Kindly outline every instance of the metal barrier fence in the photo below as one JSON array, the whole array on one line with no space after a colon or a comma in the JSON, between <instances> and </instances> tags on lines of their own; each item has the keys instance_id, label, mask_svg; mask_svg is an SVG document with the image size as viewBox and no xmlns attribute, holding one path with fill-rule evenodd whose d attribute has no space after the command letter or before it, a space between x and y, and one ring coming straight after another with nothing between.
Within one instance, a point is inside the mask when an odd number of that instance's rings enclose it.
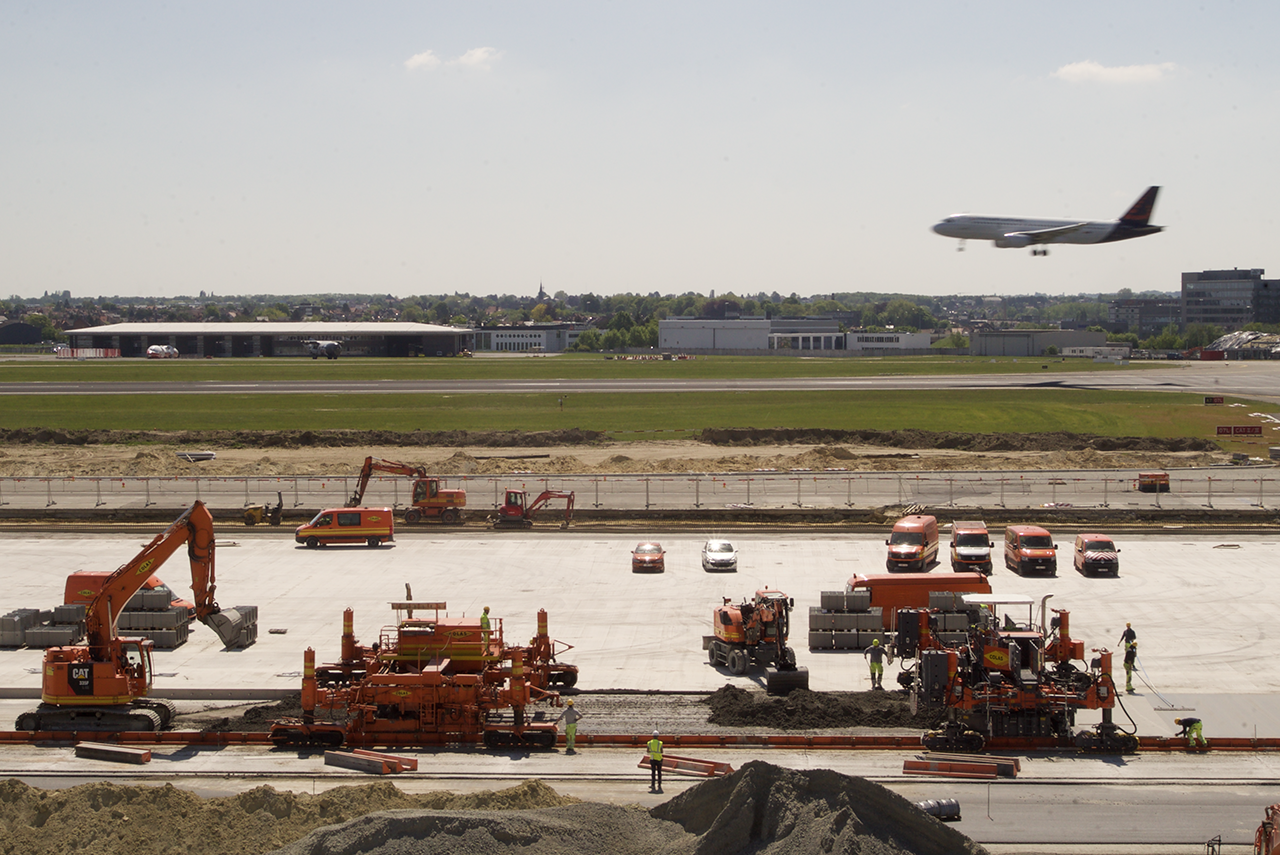
<instances>
[{"instance_id":1,"label":"metal barrier fence","mask_svg":"<svg viewBox=\"0 0 1280 855\"><path fill-rule=\"evenodd\" d=\"M506 489L525 489L532 498L545 489L575 491L577 506L608 509L751 508L845 508L916 504L938 507L1205 507L1262 508L1279 505L1275 470L1242 468L1170 473L1170 491L1161 493L1138 492L1135 472L938 472L916 473L824 471L760 471L724 474L566 475L451 476L443 479L445 486L466 488L470 511L483 512L500 506ZM279 491L287 508L341 507L357 485L355 476L253 476L249 477L0 477L0 505L12 508L72 508L180 506L197 499L222 507L274 504ZM410 503L413 479L402 477L371 478L363 504L401 508Z\"/></svg>"}]
</instances>

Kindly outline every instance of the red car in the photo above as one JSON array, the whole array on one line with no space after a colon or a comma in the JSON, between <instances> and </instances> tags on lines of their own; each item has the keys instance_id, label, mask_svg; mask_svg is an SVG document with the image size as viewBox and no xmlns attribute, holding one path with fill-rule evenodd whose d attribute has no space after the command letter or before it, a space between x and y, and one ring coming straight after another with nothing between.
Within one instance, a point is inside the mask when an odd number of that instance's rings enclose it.
<instances>
[{"instance_id":1,"label":"red car","mask_svg":"<svg viewBox=\"0 0 1280 855\"><path fill-rule=\"evenodd\" d=\"M665 553L660 544L651 542L642 542L632 551L632 572L655 572L660 573L665 571L664 557Z\"/></svg>"}]
</instances>

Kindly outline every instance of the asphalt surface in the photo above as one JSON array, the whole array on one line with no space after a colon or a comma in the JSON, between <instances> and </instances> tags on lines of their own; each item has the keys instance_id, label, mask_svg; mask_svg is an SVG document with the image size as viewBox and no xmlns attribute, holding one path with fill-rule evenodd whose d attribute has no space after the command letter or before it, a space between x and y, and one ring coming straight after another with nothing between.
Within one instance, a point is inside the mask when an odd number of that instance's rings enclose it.
<instances>
[{"instance_id":1,"label":"asphalt surface","mask_svg":"<svg viewBox=\"0 0 1280 855\"><path fill-rule=\"evenodd\" d=\"M310 393L321 389L327 393L442 394L526 393L530 392L597 393L862 390L866 389L931 390L1049 388L1130 391L1160 391L1239 396L1280 403L1280 366L1271 361L1201 362L1179 362L1165 369L1144 364L1129 370L1070 372L1041 376L1033 373L961 375L888 375L867 377L744 379L650 379L626 378L586 380L570 379L524 380L364 380L318 379L313 381L269 380L246 382L201 381L197 382L146 382L0 383L0 395L198 394ZM1046 360L1025 360L1032 365Z\"/></svg>"}]
</instances>

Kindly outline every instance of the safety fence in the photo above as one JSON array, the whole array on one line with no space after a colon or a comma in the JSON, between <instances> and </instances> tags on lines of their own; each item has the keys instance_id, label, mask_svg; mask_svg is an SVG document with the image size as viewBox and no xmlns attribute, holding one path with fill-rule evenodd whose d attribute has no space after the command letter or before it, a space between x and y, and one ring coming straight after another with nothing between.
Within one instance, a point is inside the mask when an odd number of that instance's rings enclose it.
<instances>
[{"instance_id":1,"label":"safety fence","mask_svg":"<svg viewBox=\"0 0 1280 855\"><path fill-rule=\"evenodd\" d=\"M1280 507L1280 477L1271 468L1171 473L1168 492L1140 492L1136 472L960 472L890 473L835 471L766 470L725 474L551 475L525 473L501 476L448 476L442 486L467 489L467 510L481 512L502 506L506 489L525 490L530 502L543 490L574 491L576 507L616 509L736 508L848 508L919 504L931 507L1070 508L1159 508ZM355 476L253 476L243 477L0 477L0 507L21 508L177 507L198 499L221 508L276 503L278 493L286 508L343 507L358 483ZM413 478L383 477L371 479L362 504L402 508L412 503Z\"/></svg>"}]
</instances>

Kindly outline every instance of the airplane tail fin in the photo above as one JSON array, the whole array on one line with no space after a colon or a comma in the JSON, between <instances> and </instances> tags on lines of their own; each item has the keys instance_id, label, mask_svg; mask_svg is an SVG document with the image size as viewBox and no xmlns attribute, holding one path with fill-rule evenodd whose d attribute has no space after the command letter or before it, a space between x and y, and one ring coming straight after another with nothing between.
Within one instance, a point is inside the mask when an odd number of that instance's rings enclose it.
<instances>
[{"instance_id":1,"label":"airplane tail fin","mask_svg":"<svg viewBox=\"0 0 1280 855\"><path fill-rule=\"evenodd\" d=\"M1151 216L1160 186L1151 186L1143 194L1120 219L1121 223L1133 226L1147 226Z\"/></svg>"}]
</instances>

